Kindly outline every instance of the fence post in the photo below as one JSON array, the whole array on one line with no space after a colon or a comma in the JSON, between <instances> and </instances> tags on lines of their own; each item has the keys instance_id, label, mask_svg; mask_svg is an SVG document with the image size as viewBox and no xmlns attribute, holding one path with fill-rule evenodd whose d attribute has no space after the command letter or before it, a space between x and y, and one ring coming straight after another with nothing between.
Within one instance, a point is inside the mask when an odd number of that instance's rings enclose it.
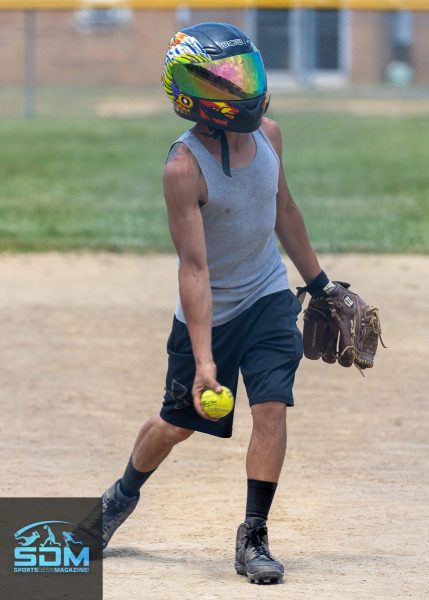
<instances>
[{"instance_id":1,"label":"fence post","mask_svg":"<svg viewBox=\"0 0 429 600\"><path fill-rule=\"evenodd\" d=\"M35 38L36 34L35 29L35 24L36 16L34 10L25 10L25 70L24 113L25 119L31 119L36 117L36 83Z\"/></svg>"}]
</instances>

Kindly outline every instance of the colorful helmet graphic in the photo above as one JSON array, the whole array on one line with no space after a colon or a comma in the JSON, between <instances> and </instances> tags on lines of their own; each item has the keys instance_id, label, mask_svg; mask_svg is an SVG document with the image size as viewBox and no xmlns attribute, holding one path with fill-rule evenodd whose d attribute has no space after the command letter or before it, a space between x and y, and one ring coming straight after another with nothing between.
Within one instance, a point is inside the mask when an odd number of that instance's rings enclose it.
<instances>
[{"instance_id":1,"label":"colorful helmet graphic","mask_svg":"<svg viewBox=\"0 0 429 600\"><path fill-rule=\"evenodd\" d=\"M261 55L246 34L236 27L228 24L208 22L184 29L176 34L172 39L165 59L162 80L165 91L172 102L176 113L183 118L205 124L214 129L242 132L251 132L257 130L260 125L269 100L265 70Z\"/></svg>"}]
</instances>

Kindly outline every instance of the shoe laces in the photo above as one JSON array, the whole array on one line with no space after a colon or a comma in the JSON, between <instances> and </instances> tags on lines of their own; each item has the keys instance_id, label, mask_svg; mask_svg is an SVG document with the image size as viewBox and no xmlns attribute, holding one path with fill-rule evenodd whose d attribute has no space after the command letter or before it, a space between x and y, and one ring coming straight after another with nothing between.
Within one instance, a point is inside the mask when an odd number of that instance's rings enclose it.
<instances>
[{"instance_id":1,"label":"shoe laces","mask_svg":"<svg viewBox=\"0 0 429 600\"><path fill-rule=\"evenodd\" d=\"M112 497L110 497L105 500L105 505L104 507L107 511L112 509L115 510L119 509L123 506L122 505L121 501L119 499Z\"/></svg>"},{"instance_id":2,"label":"shoe laces","mask_svg":"<svg viewBox=\"0 0 429 600\"><path fill-rule=\"evenodd\" d=\"M103 515L106 514L113 513L113 517L114 515L115 517L118 512L122 512L127 506L127 503L123 502L122 503L120 499L110 497L110 498L106 499L103 508Z\"/></svg>"},{"instance_id":3,"label":"shoe laces","mask_svg":"<svg viewBox=\"0 0 429 600\"><path fill-rule=\"evenodd\" d=\"M251 529L247 531L246 536L246 540L245 544L246 548L251 545L259 555L263 555L273 561L273 558L269 551L267 546L263 539L267 534L267 530L266 526L262 525Z\"/></svg>"},{"instance_id":4,"label":"shoe laces","mask_svg":"<svg viewBox=\"0 0 429 600\"><path fill-rule=\"evenodd\" d=\"M112 520L116 522L124 518L123 514L129 507L130 502L123 501L115 497L109 497L104 501L103 512L103 516L110 513ZM105 519L103 517L103 531L107 530L110 527L107 524Z\"/></svg>"}]
</instances>

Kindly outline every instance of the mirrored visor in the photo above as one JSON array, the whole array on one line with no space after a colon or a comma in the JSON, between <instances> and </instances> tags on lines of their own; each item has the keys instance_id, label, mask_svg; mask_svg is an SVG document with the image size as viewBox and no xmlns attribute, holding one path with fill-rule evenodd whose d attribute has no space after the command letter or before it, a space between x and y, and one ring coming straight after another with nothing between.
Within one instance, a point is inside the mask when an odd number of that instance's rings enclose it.
<instances>
[{"instance_id":1,"label":"mirrored visor","mask_svg":"<svg viewBox=\"0 0 429 600\"><path fill-rule=\"evenodd\" d=\"M243 100L258 97L266 91L266 77L263 62L259 52L253 52L202 63L177 63L172 66L173 77L181 92L188 95L200 98L215 100Z\"/></svg>"}]
</instances>

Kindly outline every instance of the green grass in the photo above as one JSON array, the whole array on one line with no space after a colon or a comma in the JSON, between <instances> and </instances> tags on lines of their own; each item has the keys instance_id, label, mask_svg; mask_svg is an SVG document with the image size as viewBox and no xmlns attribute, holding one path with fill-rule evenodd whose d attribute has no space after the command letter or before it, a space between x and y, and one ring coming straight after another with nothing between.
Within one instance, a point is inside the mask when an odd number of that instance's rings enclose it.
<instances>
[{"instance_id":1,"label":"green grass","mask_svg":"<svg viewBox=\"0 0 429 600\"><path fill-rule=\"evenodd\" d=\"M0 251L103 249L114 251L157 252L171 251L161 184L163 161L170 142L186 128L186 123L175 116L165 116L136 119L51 120L0 122ZM321 251L429 252L429 121L426 116L404 117L352 117L344 115L295 114L274 116L281 124L284 136L284 159L290 188L304 215L314 246Z\"/></svg>"}]
</instances>

